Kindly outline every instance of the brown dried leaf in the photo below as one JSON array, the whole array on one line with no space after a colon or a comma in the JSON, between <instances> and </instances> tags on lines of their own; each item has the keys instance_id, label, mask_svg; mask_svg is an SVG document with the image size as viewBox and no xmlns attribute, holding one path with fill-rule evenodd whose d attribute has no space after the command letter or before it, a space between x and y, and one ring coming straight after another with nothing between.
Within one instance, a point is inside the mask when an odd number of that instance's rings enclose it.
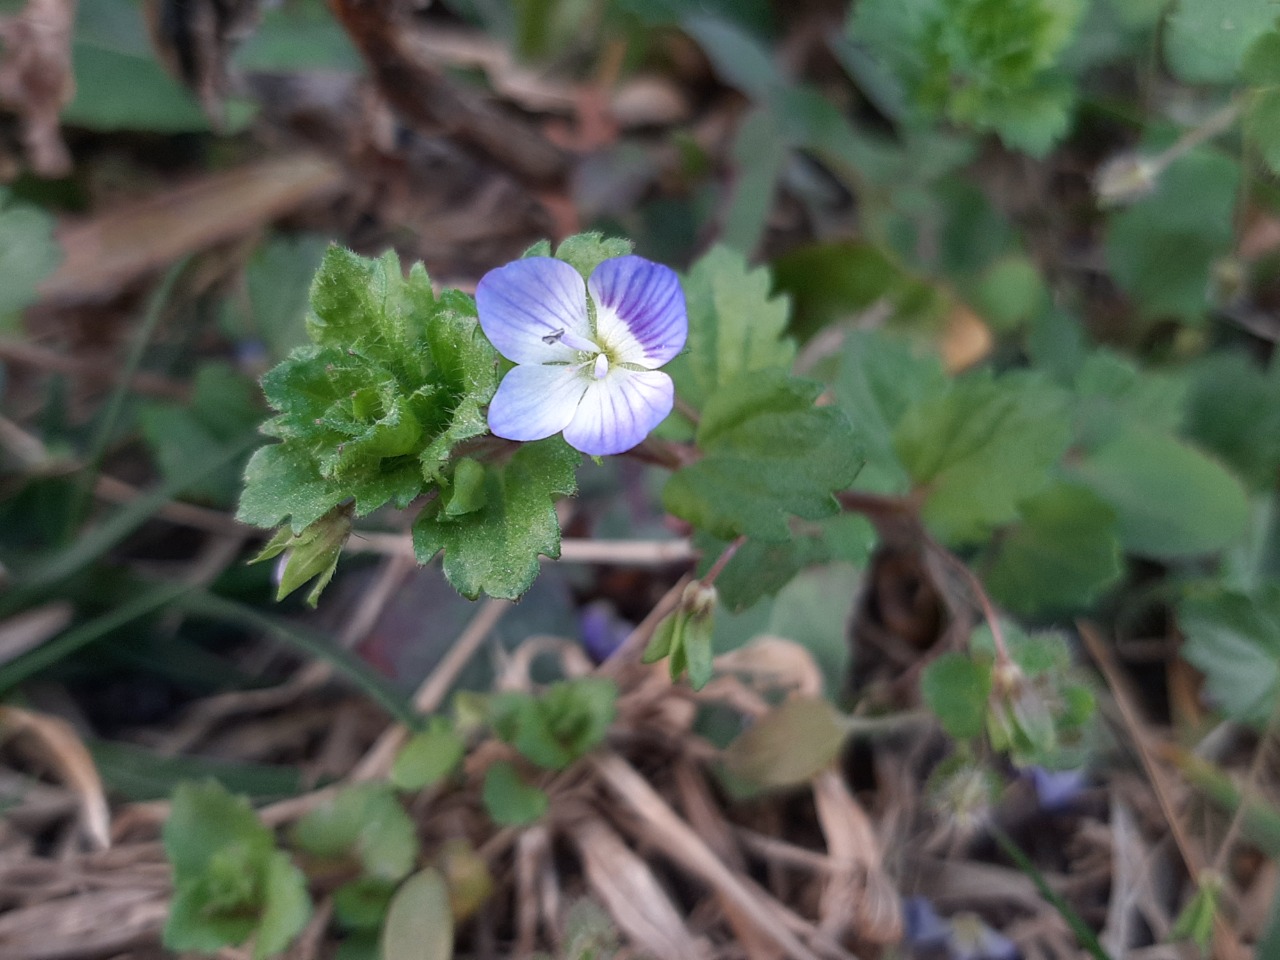
<instances>
[{"instance_id":1,"label":"brown dried leaf","mask_svg":"<svg viewBox=\"0 0 1280 960\"><path fill-rule=\"evenodd\" d=\"M707 954L686 928L679 913L647 864L638 856L601 820L592 818L576 822L572 834L584 864L588 882L594 895L606 906L613 919L634 943L655 956L677 960L700 960Z\"/></svg>"},{"instance_id":2,"label":"brown dried leaf","mask_svg":"<svg viewBox=\"0 0 1280 960\"><path fill-rule=\"evenodd\" d=\"M17 15L0 20L0 42L4 45L0 58L0 101L21 116L23 145L32 169L40 176L53 178L65 176L72 168L71 156L61 136L59 118L60 111L73 98L75 86L71 67L70 45L77 0L28 0L26 7Z\"/></svg>"},{"instance_id":3,"label":"brown dried leaf","mask_svg":"<svg viewBox=\"0 0 1280 960\"><path fill-rule=\"evenodd\" d=\"M36 739L42 747L39 756L52 764L70 789L79 797L85 834L96 848L104 849L110 845L110 815L102 783L92 758L72 726L63 719L6 705L0 707L0 728Z\"/></svg>"}]
</instances>

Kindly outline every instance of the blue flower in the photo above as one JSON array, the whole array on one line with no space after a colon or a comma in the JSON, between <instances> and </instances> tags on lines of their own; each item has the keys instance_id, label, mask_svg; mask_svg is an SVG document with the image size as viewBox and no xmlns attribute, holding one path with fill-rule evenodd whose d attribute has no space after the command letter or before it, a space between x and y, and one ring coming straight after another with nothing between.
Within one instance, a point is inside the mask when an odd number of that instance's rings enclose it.
<instances>
[{"instance_id":1,"label":"blue flower","mask_svg":"<svg viewBox=\"0 0 1280 960\"><path fill-rule=\"evenodd\" d=\"M585 284L579 272L564 261L543 257L524 258L485 274L476 290L480 327L501 354L517 364L503 379L489 407L488 422L493 434L511 440L534 441L562 432L567 443L593 457L621 453L637 445L670 413L675 398L671 378L657 369L675 357L685 345L688 323L683 291L673 270L634 255L602 261Z\"/></svg>"}]
</instances>

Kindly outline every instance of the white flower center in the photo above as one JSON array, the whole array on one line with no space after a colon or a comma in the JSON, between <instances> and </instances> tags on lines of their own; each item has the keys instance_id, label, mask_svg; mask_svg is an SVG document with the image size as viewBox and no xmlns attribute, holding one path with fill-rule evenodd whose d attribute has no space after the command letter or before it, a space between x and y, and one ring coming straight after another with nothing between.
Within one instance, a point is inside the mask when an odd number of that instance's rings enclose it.
<instances>
[{"instance_id":1,"label":"white flower center","mask_svg":"<svg viewBox=\"0 0 1280 960\"><path fill-rule=\"evenodd\" d=\"M593 375L595 379L600 380L604 379L608 373L609 365L609 361L605 353L599 353L594 360Z\"/></svg>"}]
</instances>

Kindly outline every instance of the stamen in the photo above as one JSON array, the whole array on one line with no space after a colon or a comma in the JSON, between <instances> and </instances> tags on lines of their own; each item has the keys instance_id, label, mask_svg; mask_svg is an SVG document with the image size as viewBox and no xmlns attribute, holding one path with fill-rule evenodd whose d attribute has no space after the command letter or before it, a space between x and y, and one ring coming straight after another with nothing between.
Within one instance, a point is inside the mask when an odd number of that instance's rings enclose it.
<instances>
[{"instance_id":1,"label":"stamen","mask_svg":"<svg viewBox=\"0 0 1280 960\"><path fill-rule=\"evenodd\" d=\"M541 338L544 343L548 345L553 345L561 339L565 335L565 330L561 328L550 334L546 335Z\"/></svg>"},{"instance_id":2,"label":"stamen","mask_svg":"<svg viewBox=\"0 0 1280 960\"><path fill-rule=\"evenodd\" d=\"M594 363L593 375L595 379L600 380L604 379L608 373L609 363L607 356L603 353L601 353L596 356Z\"/></svg>"}]
</instances>

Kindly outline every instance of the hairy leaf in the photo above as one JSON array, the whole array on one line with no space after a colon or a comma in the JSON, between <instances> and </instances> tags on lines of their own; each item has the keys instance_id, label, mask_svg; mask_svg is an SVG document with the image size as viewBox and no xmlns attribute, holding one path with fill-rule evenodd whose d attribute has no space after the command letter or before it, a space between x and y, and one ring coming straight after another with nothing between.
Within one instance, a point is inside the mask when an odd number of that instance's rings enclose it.
<instances>
[{"instance_id":1,"label":"hairy leaf","mask_svg":"<svg viewBox=\"0 0 1280 960\"><path fill-rule=\"evenodd\" d=\"M489 465L485 470L482 507L451 517L439 498L426 506L413 525L413 540L418 562L426 564L438 551L444 550L444 573L459 592L473 600L482 592L494 597L516 599L528 589L537 575L540 555L559 557L560 532L554 504L557 497L572 494L576 489L575 470L581 456L557 438L522 445L505 465Z\"/></svg>"},{"instance_id":2,"label":"hairy leaf","mask_svg":"<svg viewBox=\"0 0 1280 960\"><path fill-rule=\"evenodd\" d=\"M670 512L723 541L742 535L778 542L790 539L789 515L815 520L833 514L839 509L832 493L850 486L859 465L852 431L845 416L837 408L813 406L822 385L771 371L743 375L719 391L705 407L696 438L705 458L674 473L663 492L664 505Z\"/></svg>"},{"instance_id":3,"label":"hairy leaf","mask_svg":"<svg viewBox=\"0 0 1280 960\"><path fill-rule=\"evenodd\" d=\"M683 281L689 319L688 349L666 368L676 381L678 396L696 409L701 409L720 388L745 372L789 367L795 355L794 345L784 334L788 317L788 299L770 296L771 282L767 269L750 270L742 254L717 246L697 262Z\"/></svg>"},{"instance_id":4,"label":"hairy leaf","mask_svg":"<svg viewBox=\"0 0 1280 960\"><path fill-rule=\"evenodd\" d=\"M942 538L954 542L972 542L983 538L992 528L1016 519L1018 503L1039 492L1050 482L1049 469L1065 453L1071 434L1064 392L1035 376L1008 375L998 380L978 375L957 381L949 392L910 408L896 427L893 446L915 483L927 493L923 516Z\"/></svg>"}]
</instances>

